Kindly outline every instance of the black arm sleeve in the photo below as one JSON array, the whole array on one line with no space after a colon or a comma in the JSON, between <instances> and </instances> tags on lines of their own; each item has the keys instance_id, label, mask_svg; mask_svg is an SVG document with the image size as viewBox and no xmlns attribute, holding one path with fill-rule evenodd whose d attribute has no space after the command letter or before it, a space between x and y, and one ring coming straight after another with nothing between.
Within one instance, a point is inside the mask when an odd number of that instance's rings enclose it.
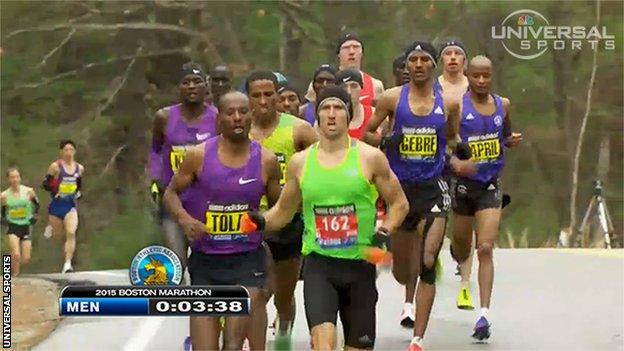
<instances>
[{"instance_id":1,"label":"black arm sleeve","mask_svg":"<svg viewBox=\"0 0 624 351\"><path fill-rule=\"evenodd\" d=\"M52 186L53 176L49 174L46 174L46 176L43 182L42 183L42 187L47 191L53 191Z\"/></svg>"},{"instance_id":2,"label":"black arm sleeve","mask_svg":"<svg viewBox=\"0 0 624 351\"><path fill-rule=\"evenodd\" d=\"M34 196L31 200L31 201L33 205L33 213L36 214L37 214L40 208L40 205L37 198L35 197Z\"/></svg>"},{"instance_id":3,"label":"black arm sleeve","mask_svg":"<svg viewBox=\"0 0 624 351\"><path fill-rule=\"evenodd\" d=\"M511 121L507 118L505 118L503 122L503 136L505 139L512 135L511 128Z\"/></svg>"}]
</instances>

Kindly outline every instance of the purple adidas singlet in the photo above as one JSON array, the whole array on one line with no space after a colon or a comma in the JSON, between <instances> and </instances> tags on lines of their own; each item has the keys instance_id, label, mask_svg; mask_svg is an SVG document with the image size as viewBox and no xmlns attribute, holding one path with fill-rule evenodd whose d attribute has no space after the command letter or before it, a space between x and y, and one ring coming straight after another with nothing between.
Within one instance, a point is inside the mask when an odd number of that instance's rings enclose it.
<instances>
[{"instance_id":1,"label":"purple adidas singlet","mask_svg":"<svg viewBox=\"0 0 624 351\"><path fill-rule=\"evenodd\" d=\"M75 162L75 171L72 173L67 172L65 168L63 160L58 160L57 162L59 169L58 181L59 183L58 191L58 195L62 197L71 197L72 199L78 190L78 178L81 176L80 171L80 167L81 165L77 162Z\"/></svg>"},{"instance_id":2,"label":"purple adidas singlet","mask_svg":"<svg viewBox=\"0 0 624 351\"><path fill-rule=\"evenodd\" d=\"M185 121L182 115L182 105L178 104L170 107L169 114L165 131L165 138L161 152L162 160L162 185L166 187L175 173L176 173L184 158L188 148L202 143L208 139L216 135L216 121L217 109L212 105L207 105L204 113L196 124L190 124Z\"/></svg>"},{"instance_id":3,"label":"purple adidas singlet","mask_svg":"<svg viewBox=\"0 0 624 351\"><path fill-rule=\"evenodd\" d=\"M498 177L504 165L504 157L503 148L504 144L503 127L505 112L503 107L501 98L499 96L492 94L494 99L496 108L493 114L489 116L485 116L476 111L473 105L470 92L466 92L463 97L463 101L460 128L460 135L462 142L466 142L470 146L472 154L472 159L477 162L478 172L468 178L478 181L486 183Z\"/></svg>"},{"instance_id":4,"label":"purple adidas singlet","mask_svg":"<svg viewBox=\"0 0 624 351\"><path fill-rule=\"evenodd\" d=\"M236 169L227 167L220 162L218 154L219 136L206 141L204 159L202 171L194 185L186 190L184 207L191 216L206 224L206 234L191 245L192 250L208 254L231 254L251 251L256 249L261 245L262 237L261 232L255 232L248 234L242 234L240 228L242 215L250 211L257 211L260 206L260 201L265 192L265 185L262 179L261 145L255 142L251 142L250 158L245 166Z\"/></svg>"},{"instance_id":5,"label":"purple adidas singlet","mask_svg":"<svg viewBox=\"0 0 624 351\"><path fill-rule=\"evenodd\" d=\"M403 138L398 149L388 150L387 155L391 168L401 182L423 182L441 176L445 166L446 139L445 130L445 123L446 119L444 109L442 96L439 91L434 90L434 104L430 113L424 117L413 114L409 106L409 95L410 85L408 83L402 86L400 97L397 105L393 130L394 135L403 134Z\"/></svg>"},{"instance_id":6,"label":"purple adidas singlet","mask_svg":"<svg viewBox=\"0 0 624 351\"><path fill-rule=\"evenodd\" d=\"M315 122L316 122L315 113L315 105L313 102L309 102L306 106L305 111L305 119L310 125L314 126Z\"/></svg>"}]
</instances>

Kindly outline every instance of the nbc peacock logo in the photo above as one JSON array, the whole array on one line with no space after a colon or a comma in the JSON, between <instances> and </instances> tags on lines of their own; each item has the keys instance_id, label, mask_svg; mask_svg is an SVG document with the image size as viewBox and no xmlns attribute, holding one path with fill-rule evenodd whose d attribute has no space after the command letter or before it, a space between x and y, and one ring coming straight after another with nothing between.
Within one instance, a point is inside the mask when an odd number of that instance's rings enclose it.
<instances>
[{"instance_id":1,"label":"nbc peacock logo","mask_svg":"<svg viewBox=\"0 0 624 351\"><path fill-rule=\"evenodd\" d=\"M534 20L532 16L527 14L526 14L518 17L518 25L521 26L531 26L534 24Z\"/></svg>"}]
</instances>

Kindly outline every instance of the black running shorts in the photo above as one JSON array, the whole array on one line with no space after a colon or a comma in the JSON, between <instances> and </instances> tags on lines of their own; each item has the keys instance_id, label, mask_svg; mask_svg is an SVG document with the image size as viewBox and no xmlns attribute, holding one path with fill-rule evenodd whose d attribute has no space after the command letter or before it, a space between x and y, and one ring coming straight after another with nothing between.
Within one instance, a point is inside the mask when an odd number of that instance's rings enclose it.
<instances>
[{"instance_id":1,"label":"black running shorts","mask_svg":"<svg viewBox=\"0 0 624 351\"><path fill-rule=\"evenodd\" d=\"M31 225L19 225L11 223L10 224L9 222L8 227L6 234L13 234L17 236L20 240L30 240L31 229Z\"/></svg>"},{"instance_id":2,"label":"black running shorts","mask_svg":"<svg viewBox=\"0 0 624 351\"><path fill-rule=\"evenodd\" d=\"M500 208L502 203L502 191L499 179L495 179L486 183L481 182L464 178L454 179L453 190L454 203L453 208L454 213L465 216L473 216L478 211L490 208Z\"/></svg>"},{"instance_id":3,"label":"black running shorts","mask_svg":"<svg viewBox=\"0 0 624 351\"><path fill-rule=\"evenodd\" d=\"M266 253L264 246L260 245L259 248L252 251L234 254L210 255L197 251L193 251L188 260L188 268L191 279L191 285L241 285L247 287L264 287L266 282Z\"/></svg>"},{"instance_id":4,"label":"black running shorts","mask_svg":"<svg viewBox=\"0 0 624 351\"><path fill-rule=\"evenodd\" d=\"M287 226L283 228L276 234L269 237L265 240L271 252L273 259L277 262L300 257L302 248L302 239L304 226L302 217L300 213L296 213L291 222Z\"/></svg>"},{"instance_id":5,"label":"black running shorts","mask_svg":"<svg viewBox=\"0 0 624 351\"><path fill-rule=\"evenodd\" d=\"M344 329L345 345L361 349L373 349L375 340L376 328L376 304L378 297L375 281L376 277L376 270L374 265L362 260L353 260L333 258L312 253L305 257L305 262L303 270L304 288L304 301L307 321L310 330L315 326L328 322L336 324L338 312Z\"/></svg>"},{"instance_id":6,"label":"black running shorts","mask_svg":"<svg viewBox=\"0 0 624 351\"><path fill-rule=\"evenodd\" d=\"M427 217L442 217L446 218L451 208L451 198L447 182L441 178L437 178L422 182L403 182L401 185L409 203L409 211L402 224L400 229L410 231L414 231L417 227L419 222Z\"/></svg>"}]
</instances>

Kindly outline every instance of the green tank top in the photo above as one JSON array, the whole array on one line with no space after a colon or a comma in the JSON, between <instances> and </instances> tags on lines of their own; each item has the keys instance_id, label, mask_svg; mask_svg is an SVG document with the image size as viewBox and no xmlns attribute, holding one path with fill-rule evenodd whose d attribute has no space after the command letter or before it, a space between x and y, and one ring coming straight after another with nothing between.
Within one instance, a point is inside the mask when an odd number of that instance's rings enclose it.
<instances>
[{"instance_id":1,"label":"green tank top","mask_svg":"<svg viewBox=\"0 0 624 351\"><path fill-rule=\"evenodd\" d=\"M20 184L19 193L17 196L12 192L10 188L6 190L2 193L6 200L7 211L6 216L8 222L18 225L30 225L30 220L33 216L33 211L32 204L28 196L29 188Z\"/></svg>"},{"instance_id":2,"label":"green tank top","mask_svg":"<svg viewBox=\"0 0 624 351\"><path fill-rule=\"evenodd\" d=\"M286 166L292 156L296 152L294 143L293 130L294 126L298 118L289 114L283 113L279 117L279 121L277 126L270 136L261 141L260 144L276 154L280 167L281 174L280 179L280 185L285 185ZM268 209L268 204L266 196L263 196L261 200L260 208L264 210Z\"/></svg>"},{"instance_id":3,"label":"green tank top","mask_svg":"<svg viewBox=\"0 0 624 351\"><path fill-rule=\"evenodd\" d=\"M363 252L364 248L371 245L375 227L376 215L376 208L375 203L377 196L376 188L366 179L362 171L358 147L356 142L349 139L351 146L343 162L337 166L331 169L322 166L318 160L318 143L314 144L309 150L304 164L304 168L300 182L303 206L303 213L305 229L304 233L302 253L307 255L313 252L325 256L344 259L364 259Z\"/></svg>"},{"instance_id":4,"label":"green tank top","mask_svg":"<svg viewBox=\"0 0 624 351\"><path fill-rule=\"evenodd\" d=\"M293 130L295 124L298 118L288 114L282 113L279 118L279 122L272 134L268 137L261 141L261 145L275 153L280 164L281 174L280 183L282 186L285 182L285 172L286 166L293 154L296 152L294 143Z\"/></svg>"}]
</instances>

